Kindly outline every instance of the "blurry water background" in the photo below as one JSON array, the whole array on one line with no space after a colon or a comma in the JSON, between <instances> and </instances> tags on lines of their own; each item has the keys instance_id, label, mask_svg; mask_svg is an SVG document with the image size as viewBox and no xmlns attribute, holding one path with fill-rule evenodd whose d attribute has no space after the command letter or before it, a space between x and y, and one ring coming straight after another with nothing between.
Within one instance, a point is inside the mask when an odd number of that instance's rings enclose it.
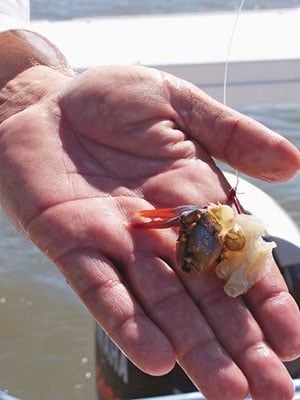
<instances>
[{"instance_id":1,"label":"blurry water background","mask_svg":"<svg viewBox=\"0 0 300 400\"><path fill-rule=\"evenodd\" d=\"M0 389L5 390L25 400L76 400L82 399L95 400L94 379L94 325L92 319L56 269L39 251L24 239L1 212L0 220ZM240 0L150 0L31 0L31 19L46 19L53 20L97 16L176 13L230 10L237 10ZM300 103L244 107L241 111L252 116L289 139L300 149ZM285 184L271 185L254 180L255 184L264 189L281 204L300 227L300 175L294 180ZM245 9L300 7L300 0L246 0ZM298 45L298 38L290 38Z\"/></svg>"}]
</instances>

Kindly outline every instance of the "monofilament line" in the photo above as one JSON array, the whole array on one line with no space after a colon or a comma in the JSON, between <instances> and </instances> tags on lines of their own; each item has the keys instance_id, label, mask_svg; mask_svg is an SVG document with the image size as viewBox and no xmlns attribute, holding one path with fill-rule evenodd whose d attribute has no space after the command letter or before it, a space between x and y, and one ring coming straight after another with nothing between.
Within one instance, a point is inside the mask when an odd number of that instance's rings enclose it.
<instances>
[{"instance_id":1,"label":"monofilament line","mask_svg":"<svg viewBox=\"0 0 300 400\"><path fill-rule=\"evenodd\" d=\"M237 13L235 19L230 37L230 38L227 50L225 65L224 75L223 92L223 104L226 105L227 98L227 88L228 68L230 60L230 54L234 36L239 18L245 2L245 0L241 0L239 8ZM236 179L235 191L237 191L238 184L239 182L239 177L237 169L236 171L235 169Z\"/></svg>"},{"instance_id":2,"label":"monofilament line","mask_svg":"<svg viewBox=\"0 0 300 400\"><path fill-rule=\"evenodd\" d=\"M227 87L228 69L230 58L230 54L233 40L237 24L242 10L245 2L245 0L241 0L239 8L233 26L227 50L225 65L224 77L223 94L223 104L226 105L226 101L227 101L226 97Z\"/></svg>"}]
</instances>

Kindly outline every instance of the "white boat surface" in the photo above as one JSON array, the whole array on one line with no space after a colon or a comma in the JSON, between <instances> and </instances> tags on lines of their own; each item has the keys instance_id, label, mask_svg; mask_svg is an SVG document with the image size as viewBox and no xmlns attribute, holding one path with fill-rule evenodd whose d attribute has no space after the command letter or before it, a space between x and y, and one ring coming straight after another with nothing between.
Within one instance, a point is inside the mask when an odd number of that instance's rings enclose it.
<instances>
[{"instance_id":1,"label":"white boat surface","mask_svg":"<svg viewBox=\"0 0 300 400\"><path fill-rule=\"evenodd\" d=\"M138 399L141 400L154 400L152 399L159 400L205 400L205 398L201 393L197 392L193 392L191 393L185 394L181 394L157 397ZM300 380L296 379L294 380L295 388L295 396L294 394L293 400L300 400ZM247 397L247 400L251 400L251 397ZM269 399L267 400L271 400L273 399Z\"/></svg>"},{"instance_id":2,"label":"white boat surface","mask_svg":"<svg viewBox=\"0 0 300 400\"><path fill-rule=\"evenodd\" d=\"M136 399L139 400L206 400L200 392L193 392L191 393L178 394L152 397ZM300 400L300 380L298 379L294 379L295 390L295 394L293 398L293 400ZM3 392L0 389L0 400L20 400L22 399L18 398L12 396L7 393ZM247 397L247 400L251 400L251 397Z\"/></svg>"},{"instance_id":3,"label":"white boat surface","mask_svg":"<svg viewBox=\"0 0 300 400\"><path fill-rule=\"evenodd\" d=\"M205 400L205 398L201 393L197 392L193 392L191 393L183 394L179 394L163 396L144 398L138 400L190 400ZM293 398L293 400L300 400L300 382L299 378L294 380L295 390L295 394ZM247 400L251 400L251 397L247 397ZM268 400L273 400L271 399L265 399Z\"/></svg>"},{"instance_id":4,"label":"white boat surface","mask_svg":"<svg viewBox=\"0 0 300 400\"><path fill-rule=\"evenodd\" d=\"M229 54L229 61L226 104L234 107L251 104L270 103L299 102L300 88L300 47L298 43L300 35L300 8L286 9L256 10L242 11L236 25L231 46L229 45L238 12L222 12L156 15L102 17L86 19L82 18L62 21L32 21L33 28L41 33L57 45L67 57L73 67L79 70L101 65L118 64L138 64L157 68L172 73L197 85L218 100L223 101L223 94L225 63Z\"/></svg>"}]
</instances>

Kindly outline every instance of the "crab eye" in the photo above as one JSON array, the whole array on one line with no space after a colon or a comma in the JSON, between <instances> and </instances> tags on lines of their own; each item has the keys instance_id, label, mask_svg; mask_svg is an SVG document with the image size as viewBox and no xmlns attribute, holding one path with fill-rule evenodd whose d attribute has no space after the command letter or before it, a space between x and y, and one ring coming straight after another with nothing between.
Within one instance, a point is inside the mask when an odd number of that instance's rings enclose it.
<instances>
[{"instance_id":1,"label":"crab eye","mask_svg":"<svg viewBox=\"0 0 300 400\"><path fill-rule=\"evenodd\" d=\"M239 251L243 249L246 243L246 239L241 229L236 230L232 229L227 232L224 238L224 243L227 248L232 251Z\"/></svg>"}]
</instances>

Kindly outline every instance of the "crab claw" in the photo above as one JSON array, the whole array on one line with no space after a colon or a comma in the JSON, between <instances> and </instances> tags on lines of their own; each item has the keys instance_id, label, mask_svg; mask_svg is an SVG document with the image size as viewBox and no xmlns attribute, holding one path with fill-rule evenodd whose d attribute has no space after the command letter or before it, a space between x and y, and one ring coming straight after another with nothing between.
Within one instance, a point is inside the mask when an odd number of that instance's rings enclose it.
<instances>
[{"instance_id":1,"label":"crab claw","mask_svg":"<svg viewBox=\"0 0 300 400\"><path fill-rule=\"evenodd\" d=\"M141 217L146 218L151 220L147 221L140 222L138 221L131 224L134 228L149 229L160 229L173 227L180 226L181 222L181 215L186 212L188 213L197 209L197 206L190 205L186 205L173 208L165 208L149 210L142 210L137 213L137 217Z\"/></svg>"},{"instance_id":2,"label":"crab claw","mask_svg":"<svg viewBox=\"0 0 300 400\"><path fill-rule=\"evenodd\" d=\"M147 220L134 222L133 221L131 225L135 228L150 229L158 229L167 228L178 225L180 222L180 216L176 214L175 208L163 208L165 209L142 210L137 213L137 217L147 218Z\"/></svg>"}]
</instances>

